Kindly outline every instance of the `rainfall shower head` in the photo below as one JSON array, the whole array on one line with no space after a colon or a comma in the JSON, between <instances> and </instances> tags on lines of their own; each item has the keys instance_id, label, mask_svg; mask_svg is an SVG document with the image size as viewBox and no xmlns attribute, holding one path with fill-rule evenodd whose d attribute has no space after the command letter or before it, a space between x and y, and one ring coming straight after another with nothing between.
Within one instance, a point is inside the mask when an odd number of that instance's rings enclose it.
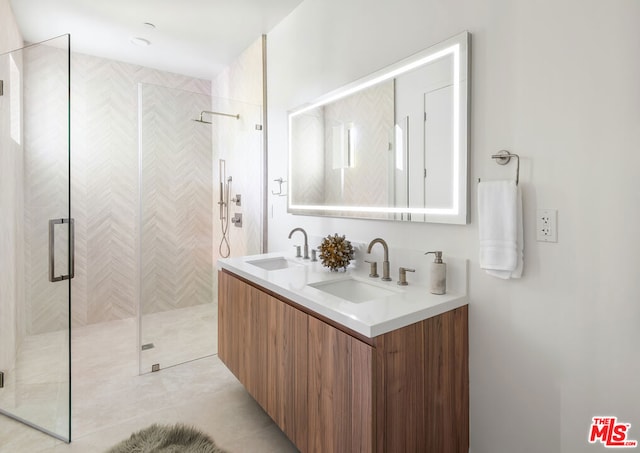
<instances>
[{"instance_id":1,"label":"rainfall shower head","mask_svg":"<svg viewBox=\"0 0 640 453\"><path fill-rule=\"evenodd\" d=\"M212 122L204 120L203 117L204 114L217 115L231 117L238 119L240 118L240 114L231 114L219 112L209 111L204 110L206 111L201 111L198 119L194 119L193 121L200 122L206 124L213 124Z\"/></svg>"}]
</instances>

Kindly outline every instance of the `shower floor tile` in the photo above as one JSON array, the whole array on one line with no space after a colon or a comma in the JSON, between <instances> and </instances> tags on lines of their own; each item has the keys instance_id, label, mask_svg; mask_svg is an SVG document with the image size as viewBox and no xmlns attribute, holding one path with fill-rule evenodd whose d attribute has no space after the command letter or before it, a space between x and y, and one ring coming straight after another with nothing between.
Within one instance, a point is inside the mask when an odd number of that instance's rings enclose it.
<instances>
[{"instance_id":1,"label":"shower floor tile","mask_svg":"<svg viewBox=\"0 0 640 453\"><path fill-rule=\"evenodd\" d=\"M153 364L159 364L161 369L181 363L217 353L217 303L208 303L185 308L144 315L141 322L142 344L153 344L153 348L141 351L141 373L151 372Z\"/></svg>"}]
</instances>

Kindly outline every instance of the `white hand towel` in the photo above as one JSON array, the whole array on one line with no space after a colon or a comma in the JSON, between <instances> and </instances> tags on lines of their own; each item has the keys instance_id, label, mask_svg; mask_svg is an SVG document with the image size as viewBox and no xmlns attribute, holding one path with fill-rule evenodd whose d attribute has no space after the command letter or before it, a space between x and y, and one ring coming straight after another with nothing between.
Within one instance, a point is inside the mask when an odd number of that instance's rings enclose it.
<instances>
[{"instance_id":1,"label":"white hand towel","mask_svg":"<svg viewBox=\"0 0 640 453\"><path fill-rule=\"evenodd\" d=\"M480 267L486 270L489 275L505 279L521 277L523 266L523 231L521 194L514 180L480 182L478 186L478 206L480 249Z\"/></svg>"}]
</instances>

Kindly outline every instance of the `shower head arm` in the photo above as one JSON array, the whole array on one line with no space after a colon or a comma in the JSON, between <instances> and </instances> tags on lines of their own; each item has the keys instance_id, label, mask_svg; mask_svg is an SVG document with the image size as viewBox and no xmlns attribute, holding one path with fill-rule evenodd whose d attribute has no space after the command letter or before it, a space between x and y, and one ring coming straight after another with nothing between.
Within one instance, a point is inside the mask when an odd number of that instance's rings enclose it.
<instances>
[{"instance_id":1,"label":"shower head arm","mask_svg":"<svg viewBox=\"0 0 640 453\"><path fill-rule=\"evenodd\" d=\"M224 116L228 117L232 117L237 119L241 118L239 114L232 114L220 112L211 111L203 110L200 114L200 121L203 121L203 115L206 114Z\"/></svg>"}]
</instances>

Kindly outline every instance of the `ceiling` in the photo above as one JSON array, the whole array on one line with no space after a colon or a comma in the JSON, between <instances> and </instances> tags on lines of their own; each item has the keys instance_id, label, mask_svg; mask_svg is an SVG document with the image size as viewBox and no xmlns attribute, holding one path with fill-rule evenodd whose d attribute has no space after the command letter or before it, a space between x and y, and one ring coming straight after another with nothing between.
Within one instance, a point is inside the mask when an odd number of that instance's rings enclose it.
<instances>
[{"instance_id":1,"label":"ceiling","mask_svg":"<svg viewBox=\"0 0 640 453\"><path fill-rule=\"evenodd\" d=\"M261 36L268 32L302 2L302 0L87 0L10 0L25 42L37 42L70 32L72 51L112 59L205 79L211 79ZM144 38L152 44L146 47L131 43L131 38ZM154 27L144 24L151 23Z\"/></svg>"}]
</instances>

